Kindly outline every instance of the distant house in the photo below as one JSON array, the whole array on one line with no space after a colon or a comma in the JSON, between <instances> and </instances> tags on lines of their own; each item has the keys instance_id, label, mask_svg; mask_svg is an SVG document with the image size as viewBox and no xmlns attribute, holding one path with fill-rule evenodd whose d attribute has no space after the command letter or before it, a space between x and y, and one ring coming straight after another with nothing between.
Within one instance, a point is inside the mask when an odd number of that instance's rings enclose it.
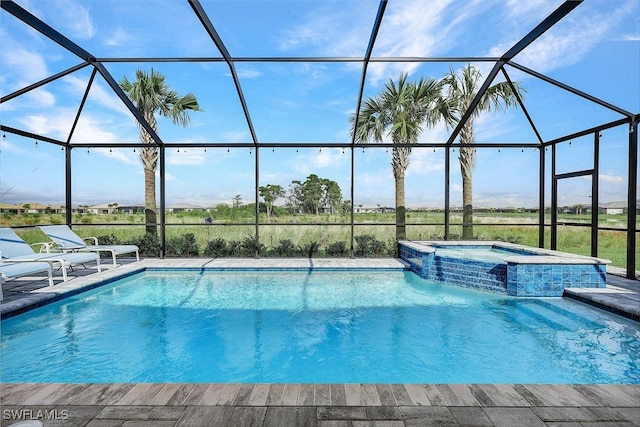
<instances>
[{"instance_id":1,"label":"distant house","mask_svg":"<svg viewBox=\"0 0 640 427\"><path fill-rule=\"evenodd\" d=\"M574 204L576 205L561 207L563 208L559 208L560 213L571 214L590 214L591 212L591 205L589 204Z\"/></svg>"},{"instance_id":2,"label":"distant house","mask_svg":"<svg viewBox=\"0 0 640 427\"><path fill-rule=\"evenodd\" d=\"M94 214L111 214L117 212L118 204L116 203L111 203L107 204L102 204L90 206L87 208L87 212Z\"/></svg>"},{"instance_id":3,"label":"distant house","mask_svg":"<svg viewBox=\"0 0 640 427\"><path fill-rule=\"evenodd\" d=\"M365 205L361 205L357 206L354 206L354 213L393 213L397 210L392 207L383 206L379 205L372 206L372 205L367 206Z\"/></svg>"},{"instance_id":4,"label":"distant house","mask_svg":"<svg viewBox=\"0 0 640 427\"><path fill-rule=\"evenodd\" d=\"M627 203L624 201L615 201L613 202L605 203L599 205L599 212L605 214L612 215L616 215L623 214L627 212Z\"/></svg>"},{"instance_id":5,"label":"distant house","mask_svg":"<svg viewBox=\"0 0 640 427\"><path fill-rule=\"evenodd\" d=\"M45 205L40 203L33 202L29 203L18 203L14 205L6 204L0 204L0 212L10 212L18 214L38 214L61 213L65 213L65 207L60 205Z\"/></svg>"},{"instance_id":6,"label":"distant house","mask_svg":"<svg viewBox=\"0 0 640 427\"><path fill-rule=\"evenodd\" d=\"M177 204L170 206L166 207L165 211L168 213L189 212L194 211L204 211L205 209L204 207L196 205L188 204Z\"/></svg>"}]
</instances>

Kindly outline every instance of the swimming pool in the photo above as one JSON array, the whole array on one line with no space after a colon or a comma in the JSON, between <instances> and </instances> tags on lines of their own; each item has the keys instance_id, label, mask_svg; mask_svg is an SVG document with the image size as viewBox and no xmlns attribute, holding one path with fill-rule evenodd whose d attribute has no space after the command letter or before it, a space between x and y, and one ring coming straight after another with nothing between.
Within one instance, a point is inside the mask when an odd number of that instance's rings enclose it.
<instances>
[{"instance_id":1,"label":"swimming pool","mask_svg":"<svg viewBox=\"0 0 640 427\"><path fill-rule=\"evenodd\" d=\"M523 299L453 287L422 279L409 271L214 271L157 271L147 271L2 321L1 366L2 382L192 382L315 383L640 383L640 329L638 323L565 299Z\"/></svg>"}]
</instances>

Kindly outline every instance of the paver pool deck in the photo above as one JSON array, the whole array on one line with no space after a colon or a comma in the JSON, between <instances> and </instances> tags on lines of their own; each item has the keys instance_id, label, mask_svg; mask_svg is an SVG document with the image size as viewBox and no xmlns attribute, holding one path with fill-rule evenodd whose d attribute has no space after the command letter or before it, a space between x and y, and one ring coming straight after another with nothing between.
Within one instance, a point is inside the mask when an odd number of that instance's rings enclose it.
<instances>
[{"instance_id":1,"label":"paver pool deck","mask_svg":"<svg viewBox=\"0 0 640 427\"><path fill-rule=\"evenodd\" d=\"M78 384L1 383L0 387L1 425L8 426L21 421L40 420L46 426L351 426L640 426L640 385L490 384L183 384L176 383ZM67 283L61 283L58 271L55 286L50 288L42 277L14 280L3 286L5 300L0 305L1 313L41 304L61 293L77 291L123 274L150 267L307 268L351 268L355 267L402 268L404 264L394 259L145 259L138 263L124 258L118 268L109 267L100 274L91 269L75 269ZM605 289L569 289L566 295L636 320L640 319L640 287L638 282L609 274Z\"/></svg>"}]
</instances>

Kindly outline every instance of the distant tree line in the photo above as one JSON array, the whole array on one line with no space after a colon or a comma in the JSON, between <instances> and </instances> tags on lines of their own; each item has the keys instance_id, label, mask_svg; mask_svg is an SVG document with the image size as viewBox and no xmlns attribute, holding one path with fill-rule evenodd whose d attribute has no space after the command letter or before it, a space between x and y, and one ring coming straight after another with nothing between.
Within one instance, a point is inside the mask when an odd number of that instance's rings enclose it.
<instances>
[{"instance_id":1,"label":"distant tree line","mask_svg":"<svg viewBox=\"0 0 640 427\"><path fill-rule=\"evenodd\" d=\"M267 218L271 216L274 204L279 198L285 198L285 206L298 213L320 214L322 212L327 212L331 214L341 213L350 208L350 201L343 201L341 188L337 182L326 178L321 178L315 174L311 174L304 181L296 180L292 181L287 193L282 186L269 184L269 185L259 187L259 193L263 200L266 207Z\"/></svg>"}]
</instances>

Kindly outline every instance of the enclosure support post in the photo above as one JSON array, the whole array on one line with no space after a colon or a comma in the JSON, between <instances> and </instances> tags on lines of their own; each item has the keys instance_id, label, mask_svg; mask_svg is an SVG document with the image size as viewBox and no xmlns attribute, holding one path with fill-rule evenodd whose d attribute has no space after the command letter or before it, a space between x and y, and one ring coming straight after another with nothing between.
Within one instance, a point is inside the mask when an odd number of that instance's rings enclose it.
<instances>
[{"instance_id":1,"label":"enclosure support post","mask_svg":"<svg viewBox=\"0 0 640 427\"><path fill-rule=\"evenodd\" d=\"M592 186L592 190L591 197L592 201L591 208L591 257L598 257L598 249L599 207L599 162L600 132L596 131L594 134L594 148L593 163Z\"/></svg>"},{"instance_id":2,"label":"enclosure support post","mask_svg":"<svg viewBox=\"0 0 640 427\"><path fill-rule=\"evenodd\" d=\"M72 147L68 143L65 147L65 217L67 225L71 226L72 220L72 199L71 195L72 189L71 164L71 159Z\"/></svg>"},{"instance_id":3,"label":"enclosure support post","mask_svg":"<svg viewBox=\"0 0 640 427\"><path fill-rule=\"evenodd\" d=\"M166 185L165 165L166 151L164 145L158 147L159 153L159 168L160 190L160 231L159 229L160 237L160 257L162 260L165 256L166 246L166 219L165 215L166 203L165 199L166 191Z\"/></svg>"},{"instance_id":4,"label":"enclosure support post","mask_svg":"<svg viewBox=\"0 0 640 427\"><path fill-rule=\"evenodd\" d=\"M539 196L538 207L539 205L538 221L539 225L538 230L538 244L540 248L544 248L545 217L544 213L545 195L545 148L540 146L539 151Z\"/></svg>"},{"instance_id":5,"label":"enclosure support post","mask_svg":"<svg viewBox=\"0 0 640 427\"><path fill-rule=\"evenodd\" d=\"M636 220L637 211L636 206L637 183L638 175L637 167L638 161L638 121L633 121L629 126L629 143L628 166L628 181L627 222L627 245L626 268L626 276L630 279L635 279L636 261L635 257L636 249Z\"/></svg>"},{"instance_id":6,"label":"enclosure support post","mask_svg":"<svg viewBox=\"0 0 640 427\"><path fill-rule=\"evenodd\" d=\"M351 182L350 195L351 199L350 220L350 257L353 258L354 256L354 244L355 238L354 221L354 208L355 204L354 197L354 185L355 175L354 171L355 159L355 149L353 144L350 149L351 153Z\"/></svg>"},{"instance_id":7,"label":"enclosure support post","mask_svg":"<svg viewBox=\"0 0 640 427\"><path fill-rule=\"evenodd\" d=\"M450 233L450 148L448 145L445 149L445 171L444 212L444 239L449 241Z\"/></svg>"},{"instance_id":8,"label":"enclosure support post","mask_svg":"<svg viewBox=\"0 0 640 427\"><path fill-rule=\"evenodd\" d=\"M551 192L551 219L550 242L550 247L553 251L557 249L557 212L558 208L557 199L557 189L556 164L556 146L554 143L551 147L551 157L552 155L551 164L552 187Z\"/></svg>"},{"instance_id":9,"label":"enclosure support post","mask_svg":"<svg viewBox=\"0 0 640 427\"><path fill-rule=\"evenodd\" d=\"M255 159L255 186L254 190L255 208L255 257L258 258L260 257L259 249L260 247L259 232L259 149L256 145L255 150L256 154Z\"/></svg>"}]
</instances>

